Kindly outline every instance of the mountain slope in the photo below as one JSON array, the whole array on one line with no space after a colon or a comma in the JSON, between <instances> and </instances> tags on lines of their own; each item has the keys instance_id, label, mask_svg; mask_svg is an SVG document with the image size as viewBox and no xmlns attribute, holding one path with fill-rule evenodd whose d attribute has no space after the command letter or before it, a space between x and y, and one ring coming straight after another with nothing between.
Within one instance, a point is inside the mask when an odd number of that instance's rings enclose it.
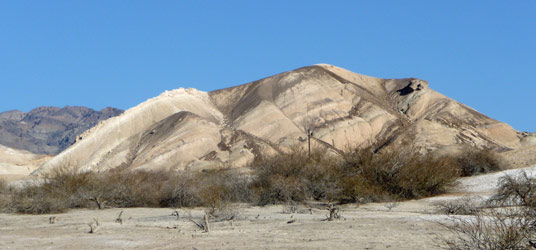
<instances>
[{"instance_id":1,"label":"mountain slope","mask_svg":"<svg viewBox=\"0 0 536 250\"><path fill-rule=\"evenodd\" d=\"M50 158L50 156L38 155L27 151L15 149L7 147L0 145L0 176L5 177L8 175L27 175L36 169L44 162Z\"/></svg>"},{"instance_id":2,"label":"mountain slope","mask_svg":"<svg viewBox=\"0 0 536 250\"><path fill-rule=\"evenodd\" d=\"M100 111L96 111L85 107L72 107L68 106L63 108L49 107L41 107L34 109L27 113L19 111L9 111L0 113L0 144L10 147L29 151L38 154L57 154L75 142L77 136L86 130L94 126L100 121L116 116L122 113L121 109L107 108Z\"/></svg>"},{"instance_id":3,"label":"mountain slope","mask_svg":"<svg viewBox=\"0 0 536 250\"><path fill-rule=\"evenodd\" d=\"M107 120L83 134L82 139L62 153L45 163L36 174L60 165L75 165L88 170L103 170L118 167L134 169L143 168L149 169L160 168L178 169L185 168L206 168L226 166L241 167L261 154L267 154L287 150L292 147L306 145L306 129L313 131L313 146L335 151L379 141L394 143L411 142L424 150L455 150L462 145L493 148L499 151L507 151L521 147L523 135L505 124L487 117L468 107L430 89L426 81L412 78L404 79L380 79L357 74L331 65L315 65L283 73L243 85L205 93L194 89L180 89L168 91L137 106L116 117Z\"/></svg>"}]
</instances>

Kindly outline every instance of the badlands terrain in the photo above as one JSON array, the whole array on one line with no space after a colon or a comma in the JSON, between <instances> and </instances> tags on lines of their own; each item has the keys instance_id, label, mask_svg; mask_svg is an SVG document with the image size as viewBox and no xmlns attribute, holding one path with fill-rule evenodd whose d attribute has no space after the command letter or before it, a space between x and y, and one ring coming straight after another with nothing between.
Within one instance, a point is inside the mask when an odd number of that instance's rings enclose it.
<instances>
[{"instance_id":1,"label":"badlands terrain","mask_svg":"<svg viewBox=\"0 0 536 250\"><path fill-rule=\"evenodd\" d=\"M464 146L480 148L491 148L498 152L506 152L525 148L536 143L534 134L518 132L508 125L488 117L431 89L428 82L416 78L398 79L382 79L357 74L335 66L322 64L301 68L242 85L210 92L181 88L165 92L97 125L79 136L75 144L43 164L32 174L37 175L59 166L76 166L84 170L100 171L119 167L131 169L206 169L224 167L243 167L261 155L268 155L307 145L307 130L312 132L312 147L336 153L349 148L379 142L385 146L411 143L422 151L455 152ZM525 154L519 152L516 158L525 158Z\"/></svg>"},{"instance_id":2,"label":"badlands terrain","mask_svg":"<svg viewBox=\"0 0 536 250\"><path fill-rule=\"evenodd\" d=\"M418 79L382 79L361 75L330 65L315 65L283 73L253 82L225 89L208 92L182 88L165 92L95 126L76 137L76 142L55 156L45 156L0 145L0 178L11 180L22 179L37 181L40 175L57 167L76 167L82 170L101 171L119 167L132 170L141 169L199 170L225 167L242 168L261 155L269 155L307 145L307 131L312 131L311 146L336 154L351 147L375 143L387 147L410 143L423 152L452 153L465 147L490 148L499 153L514 170L460 179L457 185L441 196L395 203L348 204L340 207L342 219L326 222L328 212L324 203L302 203L294 210L288 205L258 207L245 204L232 204L229 209L235 213L233 220L212 222L209 233L202 232L191 220L201 221L206 208L178 209L179 217L172 215L176 209L162 208L140 208L95 210L77 209L64 214L50 215L32 215L0 214L0 248L5 249L315 249L436 249L441 242L437 237L449 237L449 233L436 222L447 221L449 217L438 212L436 203L467 197L474 200L489 196L495 189L498 178L506 174L515 174L523 166L531 174L536 168L536 137L533 133L519 132L506 124L488 117L431 89L428 82ZM99 231L90 235L88 226L95 218L100 224ZM114 222L122 210L122 223ZM48 223L51 216L57 217L54 224Z\"/></svg>"}]
</instances>

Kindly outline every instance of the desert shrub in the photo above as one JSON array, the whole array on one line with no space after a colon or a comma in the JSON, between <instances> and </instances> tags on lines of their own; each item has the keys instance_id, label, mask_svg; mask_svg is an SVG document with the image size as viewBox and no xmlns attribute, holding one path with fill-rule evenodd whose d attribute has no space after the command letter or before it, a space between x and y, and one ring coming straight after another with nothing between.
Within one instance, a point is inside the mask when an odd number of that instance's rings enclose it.
<instances>
[{"instance_id":1,"label":"desert shrub","mask_svg":"<svg viewBox=\"0 0 536 250\"><path fill-rule=\"evenodd\" d=\"M495 195L492 196L489 201L493 205L504 205L525 206L533 208L536 208L536 178L529 177L525 171L520 171L513 175L506 175L500 178L498 184L499 187Z\"/></svg>"},{"instance_id":2,"label":"desert shrub","mask_svg":"<svg viewBox=\"0 0 536 250\"><path fill-rule=\"evenodd\" d=\"M388 199L410 199L423 197L440 194L450 185L454 182L459 175L459 171L450 157L435 157L431 155L422 155L414 151L395 148L376 153L370 148L352 150L344 156L345 160L341 169L342 173L341 175L342 189L341 198L350 201L356 201L359 199L364 199L368 201L378 201Z\"/></svg>"},{"instance_id":3,"label":"desert shrub","mask_svg":"<svg viewBox=\"0 0 536 250\"><path fill-rule=\"evenodd\" d=\"M184 173L177 174L172 178L166 182L163 188L162 192L162 196L160 201L160 205L164 207L192 207L202 205L201 200L198 194L198 183L193 173L189 172L182 172Z\"/></svg>"},{"instance_id":4,"label":"desert shrub","mask_svg":"<svg viewBox=\"0 0 536 250\"><path fill-rule=\"evenodd\" d=\"M8 187L7 183L4 179L0 179L0 195L3 194L7 193L8 189Z\"/></svg>"},{"instance_id":5,"label":"desert shrub","mask_svg":"<svg viewBox=\"0 0 536 250\"><path fill-rule=\"evenodd\" d=\"M439 223L451 233L454 237L442 237L442 241L446 249L458 250L481 249L487 249L491 250L500 249L531 249L532 242L536 237L536 232L534 229L535 218L533 212L522 207L510 207L501 209L494 209L486 211L481 211L472 216L452 216L447 223Z\"/></svg>"},{"instance_id":6,"label":"desert shrub","mask_svg":"<svg viewBox=\"0 0 536 250\"><path fill-rule=\"evenodd\" d=\"M5 211L9 200L8 193L8 188L7 183L4 179L0 179L0 212Z\"/></svg>"},{"instance_id":7,"label":"desert shrub","mask_svg":"<svg viewBox=\"0 0 536 250\"><path fill-rule=\"evenodd\" d=\"M169 179L174 178L174 174L163 171L112 171L100 175L97 181L97 185L90 191L94 192L93 196L107 202L106 203L107 205L113 207L156 207L160 206L163 186Z\"/></svg>"},{"instance_id":8,"label":"desert shrub","mask_svg":"<svg viewBox=\"0 0 536 250\"><path fill-rule=\"evenodd\" d=\"M37 182L28 183L21 187L14 189L11 193L7 206L7 210L12 212L33 214L54 213L66 212L69 208L80 207L87 207L87 201L77 193L82 189L94 183L96 174L92 173L78 173L67 168L58 168L45 176L41 181Z\"/></svg>"},{"instance_id":9,"label":"desert shrub","mask_svg":"<svg viewBox=\"0 0 536 250\"><path fill-rule=\"evenodd\" d=\"M451 201L442 202L435 204L437 208L437 212L444 214L451 215L474 215L478 213L480 209L474 200L468 197L464 198Z\"/></svg>"},{"instance_id":10,"label":"desert shrub","mask_svg":"<svg viewBox=\"0 0 536 250\"><path fill-rule=\"evenodd\" d=\"M252 191L249 187L249 178L243 174L230 170L224 170L201 172L183 171L179 172L163 171L137 171L115 170L98 173L92 172L80 172L66 168L59 168L44 177L42 182L29 184L13 191L7 204L8 210L14 212L35 214L63 212L71 208L95 208L118 207L180 207L207 206L214 209L219 208L230 202L249 202L255 199Z\"/></svg>"},{"instance_id":11,"label":"desert shrub","mask_svg":"<svg viewBox=\"0 0 536 250\"><path fill-rule=\"evenodd\" d=\"M303 150L295 149L289 153L282 153L278 155L262 159L254 163L251 167L254 171L254 178L252 187L258 195L258 202L260 205L295 202L300 202L309 199L329 199L336 195L337 191L337 184L334 178L337 174L335 165L333 161L325 152L315 151L310 156Z\"/></svg>"},{"instance_id":12,"label":"desert shrub","mask_svg":"<svg viewBox=\"0 0 536 250\"><path fill-rule=\"evenodd\" d=\"M22 188L13 190L10 199L6 205L6 211L29 214L38 214L61 213L67 211L70 206L68 199L56 192L51 192L51 190L45 188L40 184L28 184Z\"/></svg>"},{"instance_id":13,"label":"desert shrub","mask_svg":"<svg viewBox=\"0 0 536 250\"><path fill-rule=\"evenodd\" d=\"M490 149L482 149L482 150L471 148L464 148L460 154L456 158L457 163L461 171L461 176L470 176L503 170L505 169L505 165L496 153Z\"/></svg>"},{"instance_id":14,"label":"desert shrub","mask_svg":"<svg viewBox=\"0 0 536 250\"><path fill-rule=\"evenodd\" d=\"M253 182L253 187L259 195L259 204L266 204L299 202L310 199L333 201L337 200L342 202L400 200L417 198L439 194L454 182L459 175L459 170L451 157L434 157L430 155L422 155L414 151L395 148L378 152L371 147L360 149L355 149L344 154L341 160L328 156L325 152L316 151L310 158L305 151L295 150L290 153L277 155L258 162L253 166L255 178Z\"/></svg>"},{"instance_id":15,"label":"desert shrub","mask_svg":"<svg viewBox=\"0 0 536 250\"><path fill-rule=\"evenodd\" d=\"M197 172L183 171L178 173L163 185L160 205L166 207L182 207L207 206L214 210L221 208L232 202L251 202L255 199L254 194L250 187L250 181L247 175L231 169L223 169L221 170L213 170L201 172Z\"/></svg>"},{"instance_id":16,"label":"desert shrub","mask_svg":"<svg viewBox=\"0 0 536 250\"><path fill-rule=\"evenodd\" d=\"M490 206L484 210L480 209L471 216L459 217L461 216L453 216L445 223L439 223L445 228L452 233L455 237L443 237L442 242L447 249L530 249L535 246L536 235L535 224L536 226L535 196L536 180L528 176L523 170L512 176L505 176L499 179L499 188L496 193L488 201Z\"/></svg>"}]
</instances>

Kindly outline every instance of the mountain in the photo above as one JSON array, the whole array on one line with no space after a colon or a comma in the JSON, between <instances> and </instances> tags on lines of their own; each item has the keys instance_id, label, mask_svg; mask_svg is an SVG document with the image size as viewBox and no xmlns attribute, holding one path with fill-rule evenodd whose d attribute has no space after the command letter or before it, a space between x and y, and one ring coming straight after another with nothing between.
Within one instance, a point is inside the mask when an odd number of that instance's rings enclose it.
<instances>
[{"instance_id":1,"label":"mountain","mask_svg":"<svg viewBox=\"0 0 536 250\"><path fill-rule=\"evenodd\" d=\"M42 155L35 154L27 151L15 149L7 147L0 145L0 176L4 178L13 175L26 176L36 169L44 162L50 158L50 156Z\"/></svg>"},{"instance_id":2,"label":"mountain","mask_svg":"<svg viewBox=\"0 0 536 250\"><path fill-rule=\"evenodd\" d=\"M464 145L492 148L499 152L514 150L534 141L526 138L534 135L518 132L506 124L490 118L429 88L426 81L414 78L398 79L381 79L358 74L330 65L321 64L302 68L234 87L208 92L181 88L163 93L157 97L148 100L116 117L111 118L85 132L77 142L65 151L43 164L34 174L39 174L53 167L69 165L79 166L84 170L98 171L119 167L134 169L200 169L226 166L235 167L243 166L262 154L271 154L298 146L305 147L307 143L306 129L312 131L312 147L334 152L375 142L383 142L387 145L410 143L424 151L441 151L454 152Z\"/></svg>"},{"instance_id":3,"label":"mountain","mask_svg":"<svg viewBox=\"0 0 536 250\"><path fill-rule=\"evenodd\" d=\"M121 114L122 110L111 108L106 108L100 111L96 111L92 109L84 107L74 107L68 106L63 108L51 107L39 107L27 113L20 111L9 111L0 113L0 144L12 148L24 150L38 154L46 154L53 155L57 154L75 142L77 136L88 129L94 126L101 121Z\"/></svg>"}]
</instances>

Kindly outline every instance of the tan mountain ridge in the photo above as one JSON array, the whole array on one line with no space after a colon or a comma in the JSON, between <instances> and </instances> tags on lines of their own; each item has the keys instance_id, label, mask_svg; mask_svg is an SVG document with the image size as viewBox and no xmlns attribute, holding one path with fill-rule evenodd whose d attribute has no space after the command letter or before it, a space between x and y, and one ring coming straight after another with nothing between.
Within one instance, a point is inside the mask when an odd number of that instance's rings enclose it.
<instances>
[{"instance_id":1,"label":"tan mountain ridge","mask_svg":"<svg viewBox=\"0 0 536 250\"><path fill-rule=\"evenodd\" d=\"M182 88L165 92L130 109L118 116L103 121L80 136L75 144L43 164L34 174L40 174L54 167L67 166L77 166L84 170L100 171L118 167L133 169L199 169L223 167L242 167L259 155L288 150L295 146L307 147L307 130L312 131L312 147L335 152L380 141L395 144L407 141L424 151L440 151L453 152L465 145L481 148L492 148L500 152L516 150L536 143L532 134L518 132L508 125L488 117L429 88L426 81L413 78L401 79L381 79L358 74L330 65L320 64L283 73L242 85L210 92Z\"/></svg>"},{"instance_id":2,"label":"tan mountain ridge","mask_svg":"<svg viewBox=\"0 0 536 250\"><path fill-rule=\"evenodd\" d=\"M16 149L0 145L0 177L7 179L18 179L22 177L27 176L33 171L37 169L40 165L52 157L52 156L35 154L31 152L23 150Z\"/></svg>"}]
</instances>

